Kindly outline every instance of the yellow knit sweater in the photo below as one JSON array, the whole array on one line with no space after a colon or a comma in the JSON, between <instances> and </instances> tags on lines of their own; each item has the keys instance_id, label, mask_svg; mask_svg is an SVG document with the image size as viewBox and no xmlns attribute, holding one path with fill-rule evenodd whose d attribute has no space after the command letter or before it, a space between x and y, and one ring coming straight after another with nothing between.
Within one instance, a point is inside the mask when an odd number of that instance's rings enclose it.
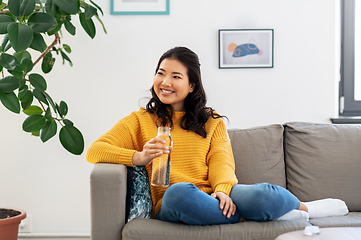
<instances>
[{"instance_id":1,"label":"yellow knit sweater","mask_svg":"<svg viewBox=\"0 0 361 240\"><path fill-rule=\"evenodd\" d=\"M180 120L185 112L174 112L173 125L171 132L173 143L173 149L171 157L170 185L180 182L187 182L192 183L201 190L207 193L218 192L223 192L229 195L232 187L238 182L234 172L234 160L230 142L224 122L221 118L215 119L209 118L205 126L208 136L204 138L194 132L185 130L180 127ZM114 127L95 141L88 149L86 155L86 159L91 163L115 163L133 166L132 161L133 154L137 151L142 151L143 145L148 141L157 135L157 118L156 114L147 113L143 107L141 109L120 120ZM151 186L151 193L153 204L153 217L160 209L163 195L167 187L157 187ZM150 180L152 166L150 163L146 168Z\"/></svg>"}]
</instances>

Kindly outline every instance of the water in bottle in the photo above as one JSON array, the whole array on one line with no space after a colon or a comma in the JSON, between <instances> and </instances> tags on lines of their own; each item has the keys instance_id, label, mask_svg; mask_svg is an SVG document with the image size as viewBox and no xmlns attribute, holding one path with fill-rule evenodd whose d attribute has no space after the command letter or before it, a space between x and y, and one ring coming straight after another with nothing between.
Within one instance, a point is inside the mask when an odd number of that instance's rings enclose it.
<instances>
[{"instance_id":1,"label":"water in bottle","mask_svg":"<svg viewBox=\"0 0 361 240\"><path fill-rule=\"evenodd\" d=\"M152 165L152 169L151 184L154 186L169 186L170 171L171 157L171 150L170 148L170 153L161 155L161 156L154 159L153 158ZM170 132L170 128L168 127L158 127L158 133L157 137L162 139L166 141L166 145L170 147L171 149L172 145L172 138Z\"/></svg>"}]
</instances>

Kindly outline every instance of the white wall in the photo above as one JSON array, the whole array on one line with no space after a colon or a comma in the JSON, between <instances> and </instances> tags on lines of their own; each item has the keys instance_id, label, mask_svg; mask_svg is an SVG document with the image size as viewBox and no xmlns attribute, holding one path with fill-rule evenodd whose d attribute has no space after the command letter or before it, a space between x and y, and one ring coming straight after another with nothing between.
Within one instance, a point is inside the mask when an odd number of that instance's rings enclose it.
<instances>
[{"instance_id":1,"label":"white wall","mask_svg":"<svg viewBox=\"0 0 361 240\"><path fill-rule=\"evenodd\" d=\"M68 116L83 133L86 141L86 148L99 136L110 128L121 118L136 110L146 102L141 98L149 96L148 90L152 83L154 70L158 59L163 52L176 45L188 46L200 55L204 85L208 95L208 104L230 119L229 128L243 128L292 121L329 122L329 118L337 116L337 88L338 54L336 50L338 29L335 25L338 0L218 0L170 0L170 16L122 16L110 15L110 0L96 0L105 12L104 21L109 34L103 33L97 22L97 36L92 41L79 26L75 39L65 32L63 41L72 47L73 53L69 55L75 66L71 68L67 63L63 67L59 58L52 73L46 76L49 85L48 91L55 101L65 100L69 106ZM40 140L22 131L21 126L26 116L13 114L0 105L0 147L1 151L0 170L0 206L17 207L25 210L32 215L33 233L90 233L89 175L93 166L85 161L84 156L72 156L61 147L57 136L44 144ZM251 29L274 28L275 41L274 69L218 69L218 29Z\"/></svg>"}]
</instances>

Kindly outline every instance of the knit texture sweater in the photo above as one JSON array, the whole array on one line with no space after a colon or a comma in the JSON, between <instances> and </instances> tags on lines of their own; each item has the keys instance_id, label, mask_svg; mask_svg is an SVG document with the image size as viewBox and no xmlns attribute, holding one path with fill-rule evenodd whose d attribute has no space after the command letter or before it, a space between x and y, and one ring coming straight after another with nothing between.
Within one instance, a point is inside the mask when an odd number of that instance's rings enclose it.
<instances>
[{"instance_id":1,"label":"knit texture sweater","mask_svg":"<svg viewBox=\"0 0 361 240\"><path fill-rule=\"evenodd\" d=\"M170 185L180 182L187 182L192 183L202 191L207 193L218 192L223 192L229 195L233 186L238 183L235 174L235 167L231 145L225 125L222 118L215 119L210 117L205 125L208 137L204 138L192 131L188 131L181 128L180 121L185 112L174 112L171 134L173 141L173 148L171 156ZM87 161L91 163L112 163L123 164L127 166L133 166L132 161L133 154L138 151L141 152L145 143L156 136L158 131L157 127L158 119L157 115L149 113L142 107L140 110L132 113L128 116L122 119L107 132L96 140L88 149L86 155ZM152 215L154 217L161 207L162 198L167 187L160 187L150 186L153 205ZM146 169L150 180L151 178L152 164L148 164Z\"/></svg>"}]
</instances>

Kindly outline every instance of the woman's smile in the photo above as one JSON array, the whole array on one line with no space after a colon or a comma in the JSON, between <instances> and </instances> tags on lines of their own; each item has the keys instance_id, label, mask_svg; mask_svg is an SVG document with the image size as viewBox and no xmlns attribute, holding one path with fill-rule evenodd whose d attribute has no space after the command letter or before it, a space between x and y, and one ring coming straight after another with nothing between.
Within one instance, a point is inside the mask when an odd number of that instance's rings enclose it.
<instances>
[{"instance_id":1,"label":"woman's smile","mask_svg":"<svg viewBox=\"0 0 361 240\"><path fill-rule=\"evenodd\" d=\"M175 92L173 91L161 88L162 93L166 95L170 95L171 94Z\"/></svg>"}]
</instances>

